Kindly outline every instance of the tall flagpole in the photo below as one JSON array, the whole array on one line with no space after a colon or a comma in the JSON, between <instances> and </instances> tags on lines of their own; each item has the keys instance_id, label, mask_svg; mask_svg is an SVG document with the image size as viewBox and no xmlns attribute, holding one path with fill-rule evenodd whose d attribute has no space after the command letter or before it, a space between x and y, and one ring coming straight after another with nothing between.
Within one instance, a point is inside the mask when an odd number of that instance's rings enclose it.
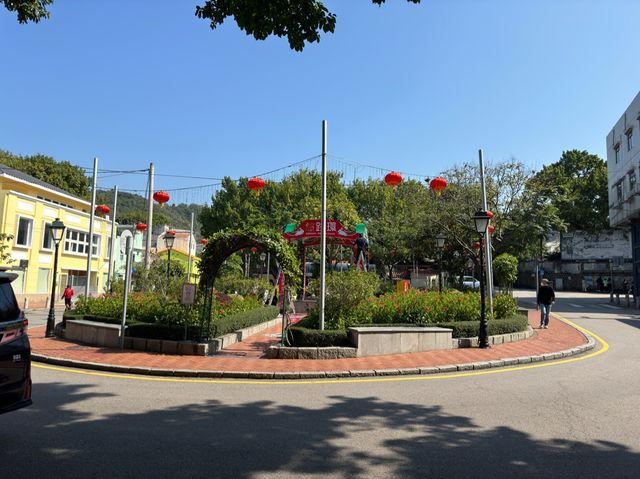
<instances>
[{"instance_id":1,"label":"tall flagpole","mask_svg":"<svg viewBox=\"0 0 640 479\"><path fill-rule=\"evenodd\" d=\"M491 235L488 230L484 236L486 255L486 281L488 293L487 297L489 306L489 311L493 312L493 275L492 262L491 239ZM479 153L480 179L482 198L482 207L484 211L488 211L485 181L485 175L483 155L483 150L480 148Z\"/></svg>"},{"instance_id":2,"label":"tall flagpole","mask_svg":"<svg viewBox=\"0 0 640 479\"><path fill-rule=\"evenodd\" d=\"M321 236L320 281L320 297L319 316L320 330L324 330L325 322L325 304L326 282L326 219L327 197L326 177L327 173L326 169L327 155L327 121L323 119L322 124L322 192L321 215ZM306 274L306 264L303 270Z\"/></svg>"},{"instance_id":3,"label":"tall flagpole","mask_svg":"<svg viewBox=\"0 0 640 479\"><path fill-rule=\"evenodd\" d=\"M153 201L154 179L154 164L150 163L149 171L148 190L148 201L147 228L146 232L147 232L145 248L145 255L144 259L145 269L149 269L151 264L150 257L151 243L153 224Z\"/></svg>"},{"instance_id":4,"label":"tall flagpole","mask_svg":"<svg viewBox=\"0 0 640 479\"><path fill-rule=\"evenodd\" d=\"M96 202L97 177L98 171L98 158L95 156L93 167L92 193L92 197L89 220L89 231L87 247L87 261L86 274L85 297L89 297L90 289L91 270L93 238L94 225L94 221Z\"/></svg>"},{"instance_id":5,"label":"tall flagpole","mask_svg":"<svg viewBox=\"0 0 640 479\"><path fill-rule=\"evenodd\" d=\"M112 273L115 277L114 264L113 259L114 255L116 232L116 218L117 208L118 188L117 184L114 188L113 211L111 226L110 247L109 262L107 278L107 284L111 290Z\"/></svg>"}]
</instances>

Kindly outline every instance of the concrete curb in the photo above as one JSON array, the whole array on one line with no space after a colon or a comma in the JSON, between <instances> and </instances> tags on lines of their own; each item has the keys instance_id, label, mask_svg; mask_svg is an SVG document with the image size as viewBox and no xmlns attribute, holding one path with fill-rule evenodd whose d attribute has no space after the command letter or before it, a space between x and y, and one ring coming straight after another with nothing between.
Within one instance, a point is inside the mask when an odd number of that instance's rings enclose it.
<instances>
[{"instance_id":1,"label":"concrete curb","mask_svg":"<svg viewBox=\"0 0 640 479\"><path fill-rule=\"evenodd\" d=\"M505 367L544 361L550 361L579 355L596 348L596 340L590 336L586 335L588 341L586 344L553 353L468 363L435 366L403 368L397 369L325 371L298 371L282 372L260 371L228 371L165 369L115 365L80 361L53 357L35 353L31 355L33 361L61 366L127 374L189 378L242 379L290 380L340 378L357 378L383 376L400 376L437 374Z\"/></svg>"}]
</instances>

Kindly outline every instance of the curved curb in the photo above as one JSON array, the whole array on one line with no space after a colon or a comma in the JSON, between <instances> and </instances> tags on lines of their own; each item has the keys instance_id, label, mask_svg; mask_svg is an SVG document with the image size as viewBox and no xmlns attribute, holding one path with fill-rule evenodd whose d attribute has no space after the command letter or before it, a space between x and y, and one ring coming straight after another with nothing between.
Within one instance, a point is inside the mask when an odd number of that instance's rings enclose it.
<instances>
[{"instance_id":1,"label":"curved curb","mask_svg":"<svg viewBox=\"0 0 640 479\"><path fill-rule=\"evenodd\" d=\"M391 369L365 370L280 372L258 371L236 371L190 370L150 368L131 366L122 366L109 364L88 362L52 357L36 353L31 355L33 361L61 366L119 373L155 376L163 376L193 378L258 379L285 380L334 378L348 377L355 378L378 376L401 376L434 374L507 367L544 361L550 361L565 358L582 354L596 347L596 339L583 332L587 338L587 343L573 348L553 353L468 363L434 366Z\"/></svg>"}]
</instances>

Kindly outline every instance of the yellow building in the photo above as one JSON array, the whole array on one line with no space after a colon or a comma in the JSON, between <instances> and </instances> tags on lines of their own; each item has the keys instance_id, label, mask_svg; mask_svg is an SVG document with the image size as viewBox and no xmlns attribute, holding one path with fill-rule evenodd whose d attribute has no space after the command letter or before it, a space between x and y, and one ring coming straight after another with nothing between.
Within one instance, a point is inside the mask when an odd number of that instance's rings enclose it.
<instances>
[{"instance_id":1,"label":"yellow building","mask_svg":"<svg viewBox=\"0 0 640 479\"><path fill-rule=\"evenodd\" d=\"M0 232L11 235L13 239L5 242L11 257L10 268L20 276L11 284L22 307L45 307L51 294L54 246L49 225L58 217L66 226L64 236L59 246L58 273L56 301L60 301L61 292L67 284L71 284L77 296L85 292L88 249L90 202L76 197L59 188L19 171L0 164ZM111 228L110 219L96 216L94 222L90 287L90 294L99 294L103 291L107 278Z\"/></svg>"}]
</instances>

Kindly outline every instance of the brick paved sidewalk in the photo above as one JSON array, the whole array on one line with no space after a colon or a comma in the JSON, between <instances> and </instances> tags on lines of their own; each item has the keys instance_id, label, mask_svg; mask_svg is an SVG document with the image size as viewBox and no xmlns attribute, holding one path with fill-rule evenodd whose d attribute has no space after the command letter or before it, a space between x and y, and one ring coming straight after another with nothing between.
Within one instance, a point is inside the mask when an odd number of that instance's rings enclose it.
<instances>
[{"instance_id":1,"label":"brick paved sidewalk","mask_svg":"<svg viewBox=\"0 0 640 479\"><path fill-rule=\"evenodd\" d=\"M64 340L44 338L44 327L33 328L30 332L34 360L83 367L80 363L94 363L83 366L98 369L109 369L125 372L159 374L182 376L289 378L300 377L320 377L399 374L404 373L438 372L438 367L457 365L456 369L448 367L441 370L473 369L465 366L474 363L487 363L493 360L492 366L514 364L513 358L534 357L548 359L555 353L574 349L573 354L586 350L587 339L582 333L565 323L552 317L549 329L536 329L532 337L521 341L493 346L489 349L469 348L369 357L326 360L290 360L261 358L247 352L251 350L250 343L264 343L264 337L279 331L279 326L272 332L266 331L237 349L246 348L244 356L225 354L210 357L165 355L154 353L87 346ZM539 324L539 313L529 310L529 321L533 328ZM269 342L278 342L274 335ZM147 367L158 371L146 371ZM420 368L432 370L420 372ZM502 364L501 360L509 360Z\"/></svg>"}]
</instances>

